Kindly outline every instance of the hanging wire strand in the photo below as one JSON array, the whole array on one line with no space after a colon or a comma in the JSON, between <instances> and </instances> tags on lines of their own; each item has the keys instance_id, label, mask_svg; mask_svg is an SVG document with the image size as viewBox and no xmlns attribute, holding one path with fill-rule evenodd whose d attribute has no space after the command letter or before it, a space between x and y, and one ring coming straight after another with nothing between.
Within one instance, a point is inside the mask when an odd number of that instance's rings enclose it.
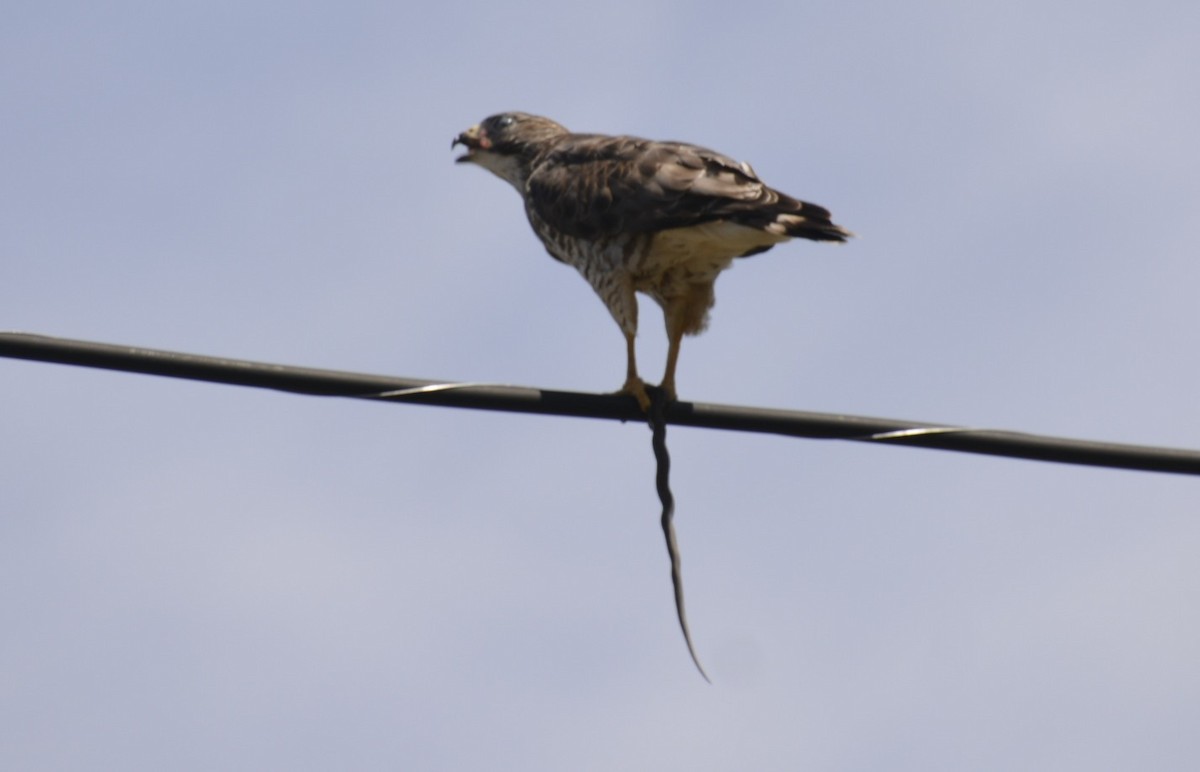
<instances>
[{"instance_id":1,"label":"hanging wire strand","mask_svg":"<svg viewBox=\"0 0 1200 772\"><path fill-rule=\"evenodd\" d=\"M648 388L652 401L647 417L652 433L652 446L656 461L656 487L662 506L660 521L670 562L670 572L678 621L690 655L697 669L706 682L712 683L698 657L691 635L686 613L682 576L681 557L673 521L675 509L674 497L670 487L670 457L666 442L666 428L665 409L667 405L667 394L659 387Z\"/></svg>"},{"instance_id":2,"label":"hanging wire strand","mask_svg":"<svg viewBox=\"0 0 1200 772\"><path fill-rule=\"evenodd\" d=\"M642 422L646 418L628 396L559 391L485 383L452 383L299 367L75 340L18 332L4 332L0 334L0 357L64 364L276 390L299 394L404 402L442 406ZM681 426L909 446L1041 461L1200 476L1200 451L1070 439L1016 432L857 416L675 401L665 409L665 422Z\"/></svg>"}]
</instances>

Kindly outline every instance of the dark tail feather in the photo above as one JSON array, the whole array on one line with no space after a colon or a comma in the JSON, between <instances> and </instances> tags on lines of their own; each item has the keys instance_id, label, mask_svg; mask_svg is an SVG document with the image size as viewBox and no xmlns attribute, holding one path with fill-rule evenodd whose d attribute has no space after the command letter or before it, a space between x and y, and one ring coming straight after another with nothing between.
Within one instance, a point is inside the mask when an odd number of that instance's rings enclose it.
<instances>
[{"instance_id":1,"label":"dark tail feather","mask_svg":"<svg viewBox=\"0 0 1200 772\"><path fill-rule=\"evenodd\" d=\"M831 212L821 206L781 196L780 205L771 223L767 225L767 230L784 233L789 236L818 241L844 242L855 234L831 221Z\"/></svg>"},{"instance_id":2,"label":"dark tail feather","mask_svg":"<svg viewBox=\"0 0 1200 772\"><path fill-rule=\"evenodd\" d=\"M856 235L844 228L831 222L804 222L786 225L785 230L787 235L816 241L843 242Z\"/></svg>"},{"instance_id":3,"label":"dark tail feather","mask_svg":"<svg viewBox=\"0 0 1200 772\"><path fill-rule=\"evenodd\" d=\"M782 194L775 192L779 199L773 203L745 212L740 219L743 223L772 233L818 241L844 242L855 234L832 222L830 211L818 205L794 199Z\"/></svg>"}]
</instances>

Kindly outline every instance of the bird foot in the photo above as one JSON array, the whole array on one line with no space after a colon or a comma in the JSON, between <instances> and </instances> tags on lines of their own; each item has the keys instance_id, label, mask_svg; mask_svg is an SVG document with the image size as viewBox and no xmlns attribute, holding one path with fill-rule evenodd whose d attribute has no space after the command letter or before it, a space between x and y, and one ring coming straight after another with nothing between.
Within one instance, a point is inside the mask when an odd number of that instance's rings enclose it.
<instances>
[{"instance_id":1,"label":"bird foot","mask_svg":"<svg viewBox=\"0 0 1200 772\"><path fill-rule=\"evenodd\" d=\"M625 383L616 393L627 395L634 397L643 413L648 413L651 406L651 400L645 382L639 377L634 376L627 379Z\"/></svg>"},{"instance_id":2,"label":"bird foot","mask_svg":"<svg viewBox=\"0 0 1200 772\"><path fill-rule=\"evenodd\" d=\"M663 392L665 396L667 405L668 404L678 401L677 393L675 387L673 379L669 381L664 380L657 388Z\"/></svg>"}]
</instances>

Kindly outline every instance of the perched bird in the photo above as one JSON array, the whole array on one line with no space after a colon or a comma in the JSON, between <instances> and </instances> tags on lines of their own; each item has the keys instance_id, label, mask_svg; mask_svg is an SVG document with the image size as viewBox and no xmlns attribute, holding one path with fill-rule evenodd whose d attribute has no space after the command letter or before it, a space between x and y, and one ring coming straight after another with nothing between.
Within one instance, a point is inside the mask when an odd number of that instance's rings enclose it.
<instances>
[{"instance_id":1,"label":"perched bird","mask_svg":"<svg viewBox=\"0 0 1200 772\"><path fill-rule=\"evenodd\" d=\"M458 135L451 145L465 145L467 152L455 160L480 165L511 184L521 194L531 226L552 257L577 269L598 294L625 335L628 367L621 392L633 395L645 412L651 402L636 367L635 340L638 323L636 291L652 297L663 308L669 345L662 388L670 399L676 399L675 373L682 336L703 332L714 300L714 281L736 258L758 254L794 237L842 243L853 234L832 222L828 210L784 195L761 182L750 165L690 143L652 141L635 137L573 133L550 119L519 112L495 114Z\"/></svg>"}]
</instances>

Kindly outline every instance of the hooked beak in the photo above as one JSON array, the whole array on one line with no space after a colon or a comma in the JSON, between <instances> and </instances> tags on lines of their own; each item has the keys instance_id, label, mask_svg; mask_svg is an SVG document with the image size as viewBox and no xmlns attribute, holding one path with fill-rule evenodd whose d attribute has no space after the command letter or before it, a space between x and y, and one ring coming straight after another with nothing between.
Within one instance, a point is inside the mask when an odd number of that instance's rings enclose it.
<instances>
[{"instance_id":1,"label":"hooked beak","mask_svg":"<svg viewBox=\"0 0 1200 772\"><path fill-rule=\"evenodd\" d=\"M476 150L488 150L492 144L480 125L476 124L453 139L451 149L460 144L467 148L467 152L455 159L455 163L471 162Z\"/></svg>"}]
</instances>

